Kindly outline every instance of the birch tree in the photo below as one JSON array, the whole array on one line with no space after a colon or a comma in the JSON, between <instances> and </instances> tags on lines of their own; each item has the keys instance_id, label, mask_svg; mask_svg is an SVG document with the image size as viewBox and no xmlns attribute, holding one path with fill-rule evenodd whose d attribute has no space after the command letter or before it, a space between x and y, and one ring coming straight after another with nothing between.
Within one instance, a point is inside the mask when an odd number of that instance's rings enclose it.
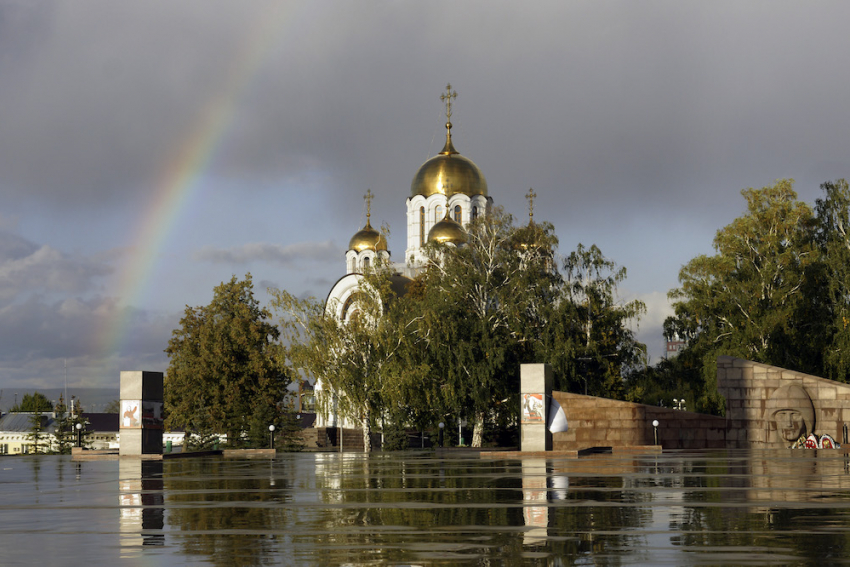
<instances>
[{"instance_id":1,"label":"birch tree","mask_svg":"<svg viewBox=\"0 0 850 567\"><path fill-rule=\"evenodd\" d=\"M679 275L680 287L668 293L676 314L665 326L688 341L687 357L699 356L702 360L703 385L696 409L718 411L722 403L716 391L716 355L726 354L805 371L818 370L817 353L812 353L806 337L811 337L811 313L806 316L808 296L804 292L812 281L811 268L819 258L813 239L814 220L811 208L798 200L791 180L780 180L775 185L757 189L746 189L741 192L747 203L746 213L718 232L714 240L715 256L700 255L684 266Z\"/></svg>"},{"instance_id":2,"label":"birch tree","mask_svg":"<svg viewBox=\"0 0 850 567\"><path fill-rule=\"evenodd\" d=\"M472 446L482 446L485 421L488 417L498 419L499 414L511 415L516 411L510 401L517 399L520 361L526 361L521 352L534 352L531 345L546 322L542 320L554 280L551 251L555 241L550 225L541 225L522 232L514 228L512 218L497 207L490 215L478 219L467 227L467 242L457 247L445 244L428 244L428 265L419 282L419 290L408 304L408 355L415 353L409 361L424 382L416 396L424 397L434 412L439 415L461 415L473 423ZM411 383L406 390L415 390Z\"/></svg>"},{"instance_id":3,"label":"birch tree","mask_svg":"<svg viewBox=\"0 0 850 567\"><path fill-rule=\"evenodd\" d=\"M340 416L360 422L363 435L364 451L371 452L371 430L377 420L382 417L384 406L384 366L391 353L385 334L388 320L384 317L386 304L392 299L388 273L385 266L377 265L370 277L364 277L352 307L355 314L343 322L329 314L336 309L313 298L302 300L283 290L269 290L273 297L272 308L279 314L284 348L282 352L286 364L298 375L322 381L323 389L332 391ZM330 399L324 398L322 411L329 412Z\"/></svg>"}]
</instances>

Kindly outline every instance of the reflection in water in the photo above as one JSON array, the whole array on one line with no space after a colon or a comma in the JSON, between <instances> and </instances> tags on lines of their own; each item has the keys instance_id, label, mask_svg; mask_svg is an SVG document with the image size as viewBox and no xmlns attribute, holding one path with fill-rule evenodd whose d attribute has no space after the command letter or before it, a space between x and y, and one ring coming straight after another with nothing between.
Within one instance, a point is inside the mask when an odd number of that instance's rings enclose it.
<instances>
[{"instance_id":1,"label":"reflection in water","mask_svg":"<svg viewBox=\"0 0 850 567\"><path fill-rule=\"evenodd\" d=\"M89 562L111 564L202 565L494 565L604 565L835 564L850 555L850 461L839 451L754 451L673 452L656 455L598 455L586 458L516 459L485 460L472 453L285 454L273 460L227 460L216 457L145 462L134 460L74 463L74 476L64 455L0 459L0 545L3 565L27 565L34 561L67 564L67 557L86 557Z\"/></svg>"},{"instance_id":2,"label":"reflection in water","mask_svg":"<svg viewBox=\"0 0 850 567\"><path fill-rule=\"evenodd\" d=\"M165 537L162 531L164 526L163 469L163 462L159 460L145 460L126 458L119 460L119 521L121 536L120 546L122 559L138 556L138 546L164 546Z\"/></svg>"}]
</instances>

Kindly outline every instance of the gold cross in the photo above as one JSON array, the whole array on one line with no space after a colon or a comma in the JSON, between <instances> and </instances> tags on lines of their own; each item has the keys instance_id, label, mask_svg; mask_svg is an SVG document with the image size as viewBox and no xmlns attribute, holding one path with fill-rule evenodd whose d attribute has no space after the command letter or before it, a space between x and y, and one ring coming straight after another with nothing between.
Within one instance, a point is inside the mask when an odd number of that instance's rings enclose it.
<instances>
[{"instance_id":1,"label":"gold cross","mask_svg":"<svg viewBox=\"0 0 850 567\"><path fill-rule=\"evenodd\" d=\"M370 189L367 189L367 194L363 196L366 201L367 207L367 222L368 224L370 218L371 212L371 202L374 195L372 194Z\"/></svg>"},{"instance_id":2,"label":"gold cross","mask_svg":"<svg viewBox=\"0 0 850 567\"><path fill-rule=\"evenodd\" d=\"M525 198L529 201L529 212L530 222L533 222L533 211L534 205L533 200L537 195L531 187Z\"/></svg>"},{"instance_id":3,"label":"gold cross","mask_svg":"<svg viewBox=\"0 0 850 567\"><path fill-rule=\"evenodd\" d=\"M452 99L457 97L457 93L451 90L451 86L449 82L446 87L446 93L441 95L441 100L445 101L446 107L446 115L448 121L452 114L451 108L452 104Z\"/></svg>"}]
</instances>

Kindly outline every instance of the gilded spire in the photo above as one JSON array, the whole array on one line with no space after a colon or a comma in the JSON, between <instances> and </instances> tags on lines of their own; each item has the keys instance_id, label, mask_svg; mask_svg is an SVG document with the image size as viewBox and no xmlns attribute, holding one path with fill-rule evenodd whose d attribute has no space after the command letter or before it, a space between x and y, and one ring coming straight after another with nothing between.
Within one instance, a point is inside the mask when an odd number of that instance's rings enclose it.
<instances>
[{"instance_id":1,"label":"gilded spire","mask_svg":"<svg viewBox=\"0 0 850 567\"><path fill-rule=\"evenodd\" d=\"M452 113L452 99L457 98L457 92L452 90L450 82L446 87L446 92L440 95L440 99L445 102L446 108L446 116L447 120L446 125L447 130L446 137L446 143L440 154L445 155L456 154L458 153L452 145L451 136L451 132L452 124L450 120Z\"/></svg>"},{"instance_id":2,"label":"gilded spire","mask_svg":"<svg viewBox=\"0 0 850 567\"><path fill-rule=\"evenodd\" d=\"M534 199L537 195L531 187L526 195L526 198L529 203L529 223L530 225L534 223L533 218Z\"/></svg>"}]
</instances>

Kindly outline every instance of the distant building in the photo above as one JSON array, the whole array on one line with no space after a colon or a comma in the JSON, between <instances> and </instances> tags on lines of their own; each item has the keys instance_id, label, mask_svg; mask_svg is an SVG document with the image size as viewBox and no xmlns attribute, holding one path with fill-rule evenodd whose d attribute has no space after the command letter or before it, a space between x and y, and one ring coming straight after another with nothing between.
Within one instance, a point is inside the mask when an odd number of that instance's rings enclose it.
<instances>
[{"instance_id":1,"label":"distant building","mask_svg":"<svg viewBox=\"0 0 850 567\"><path fill-rule=\"evenodd\" d=\"M685 341L681 339L676 335L674 333L673 337L666 339L666 347L665 358L669 359L674 358L678 355L680 351L684 349L686 345Z\"/></svg>"},{"instance_id":2,"label":"distant building","mask_svg":"<svg viewBox=\"0 0 850 567\"><path fill-rule=\"evenodd\" d=\"M0 418L0 454L13 455L30 454L32 450L33 413L21 412L23 413L7 413ZM104 413L82 413L81 415L85 423L84 438L86 446L95 449L107 449L117 447L118 439L118 414ZM55 412L42 412L43 446L47 447L49 451L55 450L57 446L56 434L57 418Z\"/></svg>"}]
</instances>

